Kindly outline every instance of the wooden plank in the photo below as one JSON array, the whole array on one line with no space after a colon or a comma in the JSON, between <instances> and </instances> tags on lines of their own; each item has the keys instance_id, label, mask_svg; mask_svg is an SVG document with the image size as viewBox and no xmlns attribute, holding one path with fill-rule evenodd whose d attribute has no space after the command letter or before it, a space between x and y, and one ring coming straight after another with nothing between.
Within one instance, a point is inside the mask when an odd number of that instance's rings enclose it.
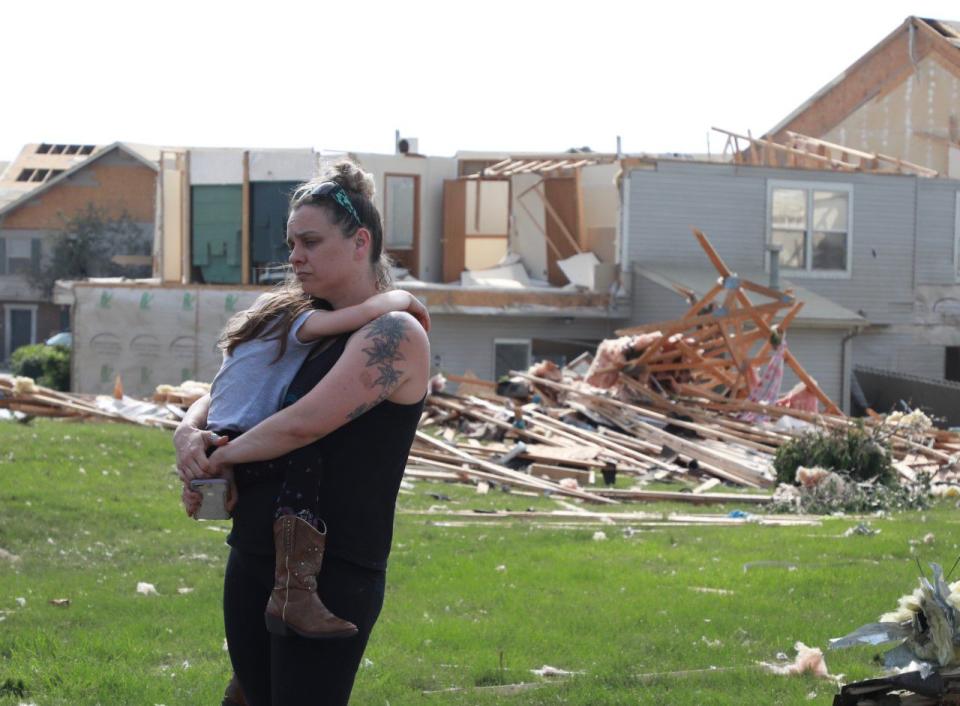
<instances>
[{"instance_id":1,"label":"wooden plank","mask_svg":"<svg viewBox=\"0 0 960 706\"><path fill-rule=\"evenodd\" d=\"M595 481L595 473L592 471L575 469L539 463L534 463L528 467L527 472L532 475L539 477L545 477L551 480L558 480L566 478L571 478L575 479L582 484L593 484Z\"/></svg>"},{"instance_id":2,"label":"wooden plank","mask_svg":"<svg viewBox=\"0 0 960 706\"><path fill-rule=\"evenodd\" d=\"M577 240L570 231L547 197L546 193L540 188L541 184L537 184L533 190L541 199L547 212L554 220L560 230L567 240L567 242L574 250L576 254L581 254L583 251Z\"/></svg>"},{"instance_id":3,"label":"wooden plank","mask_svg":"<svg viewBox=\"0 0 960 706\"><path fill-rule=\"evenodd\" d=\"M756 505L768 503L772 500L772 494L719 493L662 491L656 491L640 489L596 489L596 493L603 496L622 500L679 502L697 505L733 503L747 505Z\"/></svg>"},{"instance_id":4,"label":"wooden plank","mask_svg":"<svg viewBox=\"0 0 960 706\"><path fill-rule=\"evenodd\" d=\"M420 431L416 431L416 438L425 443L441 449L478 467L486 472L519 480L524 480L524 474L477 458L463 451L430 436ZM541 488L562 495L567 495L601 503L613 503L617 502L584 491L567 489L551 482L538 480L534 482Z\"/></svg>"}]
</instances>

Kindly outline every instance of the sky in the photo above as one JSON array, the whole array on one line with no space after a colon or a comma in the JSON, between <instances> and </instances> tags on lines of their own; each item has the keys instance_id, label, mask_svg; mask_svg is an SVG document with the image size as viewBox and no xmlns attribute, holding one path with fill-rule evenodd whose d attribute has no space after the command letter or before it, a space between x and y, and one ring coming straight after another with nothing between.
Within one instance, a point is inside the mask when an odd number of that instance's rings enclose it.
<instances>
[{"instance_id":1,"label":"sky","mask_svg":"<svg viewBox=\"0 0 960 706\"><path fill-rule=\"evenodd\" d=\"M711 126L757 135L767 131L910 16L960 20L957 0L906 0L771 2L650 2L486 0L479 2L383 2L167 0L157 3L11 0L0 10L0 52L5 57L0 104L0 161L13 159L26 142L106 144L119 140L169 146L302 147L393 153L395 131L418 140L423 154L451 155L460 150L536 152L587 146L596 151L615 151L617 135L625 152L717 153L725 140Z\"/></svg>"}]
</instances>

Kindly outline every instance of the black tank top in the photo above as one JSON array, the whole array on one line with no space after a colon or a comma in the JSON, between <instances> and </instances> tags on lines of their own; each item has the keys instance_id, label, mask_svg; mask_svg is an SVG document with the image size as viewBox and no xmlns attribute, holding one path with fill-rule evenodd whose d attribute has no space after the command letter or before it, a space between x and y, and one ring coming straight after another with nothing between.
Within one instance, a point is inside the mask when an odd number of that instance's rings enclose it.
<instances>
[{"instance_id":1,"label":"black tank top","mask_svg":"<svg viewBox=\"0 0 960 706\"><path fill-rule=\"evenodd\" d=\"M272 461L237 466L236 476L240 497L228 543L241 550L259 554L273 554L272 523L285 469L319 469L320 497L320 515L327 527L326 553L375 570L385 569L391 546L396 500L407 459L424 404L423 400L413 404L403 405L385 401L321 439ZM349 338L349 334L340 337L326 348L305 361L289 387L284 406L291 404L311 390L332 368L342 354Z\"/></svg>"}]
</instances>

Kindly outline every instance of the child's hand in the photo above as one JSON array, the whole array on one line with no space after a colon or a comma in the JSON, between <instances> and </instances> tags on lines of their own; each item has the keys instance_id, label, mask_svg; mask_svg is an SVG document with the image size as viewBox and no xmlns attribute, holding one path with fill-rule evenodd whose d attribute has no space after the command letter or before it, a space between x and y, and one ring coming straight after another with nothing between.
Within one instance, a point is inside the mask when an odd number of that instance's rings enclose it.
<instances>
[{"instance_id":1,"label":"child's hand","mask_svg":"<svg viewBox=\"0 0 960 706\"><path fill-rule=\"evenodd\" d=\"M380 293L371 297L368 302L372 304L378 312L378 316L394 311L405 311L413 315L428 333L430 329L430 318L426 307L410 293L403 290L393 290L386 292Z\"/></svg>"},{"instance_id":2,"label":"child's hand","mask_svg":"<svg viewBox=\"0 0 960 706\"><path fill-rule=\"evenodd\" d=\"M427 308L415 297L408 294L410 301L406 311L410 314L421 324L425 331L429 333L431 324L430 321L430 317Z\"/></svg>"}]
</instances>

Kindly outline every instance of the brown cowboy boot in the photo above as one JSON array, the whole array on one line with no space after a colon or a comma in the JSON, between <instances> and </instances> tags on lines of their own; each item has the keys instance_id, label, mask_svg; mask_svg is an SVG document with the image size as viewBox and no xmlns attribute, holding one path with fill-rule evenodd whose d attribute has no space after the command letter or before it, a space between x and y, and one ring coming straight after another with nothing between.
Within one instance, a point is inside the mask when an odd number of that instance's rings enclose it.
<instances>
[{"instance_id":1,"label":"brown cowboy boot","mask_svg":"<svg viewBox=\"0 0 960 706\"><path fill-rule=\"evenodd\" d=\"M222 706L248 706L247 702L239 682L235 674L232 674L231 679L226 688L221 705Z\"/></svg>"},{"instance_id":2,"label":"brown cowboy boot","mask_svg":"<svg viewBox=\"0 0 960 706\"><path fill-rule=\"evenodd\" d=\"M325 532L321 533L307 522L294 515L284 515L276 520L273 527L276 552L275 585L265 610L265 619L267 630L272 633L285 636L294 633L304 638L319 639L351 637L359 631L354 624L336 616L327 609L318 596L316 574L320 571L325 545Z\"/></svg>"}]
</instances>

